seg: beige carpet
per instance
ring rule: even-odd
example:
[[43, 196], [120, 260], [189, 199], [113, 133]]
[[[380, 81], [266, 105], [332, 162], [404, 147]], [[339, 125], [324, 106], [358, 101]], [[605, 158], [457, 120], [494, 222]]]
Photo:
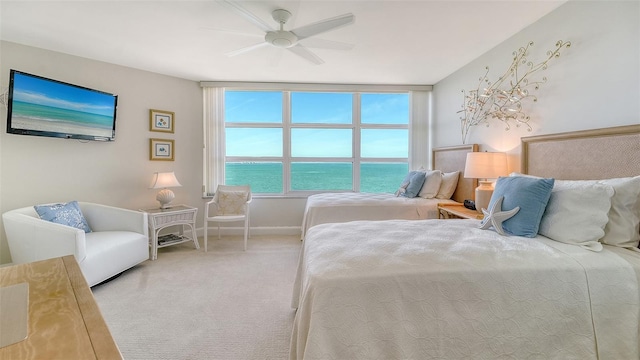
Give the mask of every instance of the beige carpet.
[[247, 251], [242, 251], [242, 241], [240, 237], [209, 241], [209, 252], [194, 249], [193, 244], [187, 243], [160, 249], [157, 261], [147, 261], [125, 272], [119, 277], [107, 283], [92, 288], [95, 298], [110, 329], [125, 359], [131, 360], [144, 359], [287, 359], [288, 355], [290, 332], [295, 312], [290, 306], [293, 282], [301, 243], [298, 236], [255, 236], [250, 239]]

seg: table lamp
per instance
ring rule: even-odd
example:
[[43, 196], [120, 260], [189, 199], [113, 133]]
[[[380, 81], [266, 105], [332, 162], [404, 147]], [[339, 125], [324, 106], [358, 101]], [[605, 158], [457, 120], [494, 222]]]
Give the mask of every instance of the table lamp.
[[160, 209], [165, 209], [169, 208], [169, 204], [175, 197], [174, 192], [167, 188], [172, 187], [180, 187], [181, 185], [175, 176], [174, 172], [155, 172], [151, 184], [150, 189], [161, 189], [156, 196], [156, 200], [160, 202]]
[[471, 152], [467, 154], [464, 173], [464, 178], [475, 178], [479, 179], [479, 184], [475, 191], [475, 205], [478, 212], [482, 213], [482, 208], [487, 209], [494, 189], [493, 182], [487, 179], [496, 179], [500, 176], [506, 175], [507, 171], [507, 166], [506, 153], [490, 152]]

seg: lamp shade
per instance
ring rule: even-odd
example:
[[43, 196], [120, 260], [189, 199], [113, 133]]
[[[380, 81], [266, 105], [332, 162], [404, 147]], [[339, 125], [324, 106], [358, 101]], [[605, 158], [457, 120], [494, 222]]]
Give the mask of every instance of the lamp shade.
[[175, 176], [174, 172], [155, 172], [150, 187], [152, 189], [160, 189], [172, 187], [180, 187], [181, 185]]
[[507, 174], [507, 166], [506, 153], [496, 152], [471, 152], [467, 154], [464, 173], [464, 178], [475, 178], [494, 179]]

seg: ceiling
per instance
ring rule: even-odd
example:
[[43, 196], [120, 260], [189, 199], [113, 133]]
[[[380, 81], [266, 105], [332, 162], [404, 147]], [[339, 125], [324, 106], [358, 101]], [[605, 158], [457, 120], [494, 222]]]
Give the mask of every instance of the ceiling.
[[284, 28], [290, 29], [347, 13], [355, 14], [355, 23], [317, 36], [322, 39], [355, 44], [351, 50], [311, 49], [325, 62], [317, 66], [286, 50], [269, 46], [229, 58], [225, 53], [263, 41], [263, 31], [218, 1], [16, 1], [1, 0], [0, 5], [0, 39], [8, 41], [191, 80], [373, 84], [434, 84], [468, 63], [561, 5], [566, 0], [532, 1], [433, 1], [423, 0], [401, 1], [394, 0], [378, 1], [357, 0], [352, 1], [312, 0], [289, 1], [273, 0], [236, 2], [275, 28], [277, 24], [271, 17], [271, 11], [282, 7], [294, 14]]

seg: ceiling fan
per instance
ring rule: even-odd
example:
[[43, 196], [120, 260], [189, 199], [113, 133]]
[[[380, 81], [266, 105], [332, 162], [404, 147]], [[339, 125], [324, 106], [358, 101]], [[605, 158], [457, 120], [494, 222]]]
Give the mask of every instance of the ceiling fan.
[[350, 44], [310, 37], [348, 25], [353, 24], [355, 20], [355, 16], [351, 13], [345, 14], [303, 26], [290, 30], [285, 30], [284, 26], [291, 17], [292, 13], [284, 9], [277, 9], [272, 12], [272, 18], [279, 24], [279, 28], [274, 28], [262, 20], [234, 1], [230, 0], [220, 0], [220, 2], [265, 32], [264, 41], [253, 45], [229, 52], [225, 54], [230, 57], [245, 53], [262, 47], [271, 46], [288, 50], [310, 62], [318, 65], [325, 62], [307, 47], [336, 49], [339, 50], [350, 50], [354, 46]]

